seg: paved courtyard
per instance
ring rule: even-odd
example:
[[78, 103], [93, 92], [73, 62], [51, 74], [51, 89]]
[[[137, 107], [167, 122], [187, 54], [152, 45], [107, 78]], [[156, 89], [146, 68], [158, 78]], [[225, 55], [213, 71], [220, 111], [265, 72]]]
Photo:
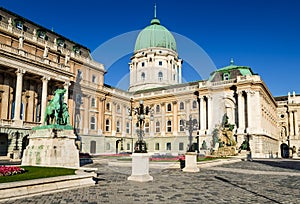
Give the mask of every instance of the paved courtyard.
[[180, 169], [151, 169], [150, 174], [155, 179], [151, 182], [141, 183], [126, 180], [131, 173], [131, 168], [123, 166], [110, 166], [103, 164], [91, 164], [90, 167], [99, 167], [103, 180], [94, 186], [76, 189], [60, 192], [24, 198], [5, 202], [6, 203], [22, 204], [29, 203], [57, 204], [68, 203], [84, 203], [88, 204], [97, 203], [120, 203], [124, 204], [141, 203], [145, 204], [170, 203], [271, 203], [300, 203], [300, 160], [287, 160], [275, 159], [269, 160], [242, 161], [234, 163], [201, 169], [199, 173], [188, 173], [180, 171]]

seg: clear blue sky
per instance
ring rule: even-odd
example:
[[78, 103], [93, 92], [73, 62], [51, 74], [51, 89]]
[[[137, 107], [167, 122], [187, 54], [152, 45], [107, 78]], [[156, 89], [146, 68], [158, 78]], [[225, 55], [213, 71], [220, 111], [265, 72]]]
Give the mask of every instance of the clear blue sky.
[[[0, 0], [1, 6], [26, 18], [58, 33], [89, 48], [93, 52], [99, 45], [116, 36], [128, 32], [141, 29], [148, 25], [153, 15], [153, 4], [157, 3], [157, 16], [163, 25], [171, 31], [178, 33], [192, 40], [204, 49], [218, 68], [228, 65], [231, 57], [235, 58], [235, 64], [239, 65], [250, 66], [254, 72], [261, 76], [274, 96], [287, 95], [288, 91], [300, 93], [299, 79], [300, 71], [300, 0], [187, 0], [181, 1], [177, 0], [121, 0], [117, 1], [111, 0], [87, 0], [83, 1], [75, 0], [71, 1], [55, 0], [50, 1], [24, 0]], [[126, 58], [117, 63], [118, 68], [110, 69], [105, 83], [115, 86], [114, 77], [118, 78], [118, 69], [122, 69], [122, 72], [128, 72], [128, 65], [130, 54]], [[186, 76], [187, 80], [191, 81], [198, 80], [192, 77]]]

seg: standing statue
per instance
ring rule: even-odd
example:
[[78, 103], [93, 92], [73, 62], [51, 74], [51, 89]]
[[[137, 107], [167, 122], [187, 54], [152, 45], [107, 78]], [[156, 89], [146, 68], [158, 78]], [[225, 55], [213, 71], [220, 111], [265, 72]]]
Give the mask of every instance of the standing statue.
[[53, 99], [50, 101], [46, 108], [44, 123], [47, 125], [55, 124], [60, 125], [65, 125], [69, 124], [69, 116], [67, 108], [67, 104], [64, 103], [64, 95], [66, 92], [66, 90], [64, 89], [57, 89], [55, 92]]

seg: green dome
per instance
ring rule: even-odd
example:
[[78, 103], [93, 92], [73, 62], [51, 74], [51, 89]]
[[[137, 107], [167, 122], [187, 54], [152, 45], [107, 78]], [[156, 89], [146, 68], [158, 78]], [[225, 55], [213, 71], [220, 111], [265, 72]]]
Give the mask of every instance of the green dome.
[[148, 26], [141, 31], [136, 40], [134, 52], [135, 50], [135, 52], [142, 49], [153, 47], [159, 47], [171, 49], [176, 52], [176, 43], [175, 39], [171, 33], [171, 32], [167, 30], [164, 26], [160, 25], [160, 23], [159, 19], [155, 18], [151, 20], [151, 25]]

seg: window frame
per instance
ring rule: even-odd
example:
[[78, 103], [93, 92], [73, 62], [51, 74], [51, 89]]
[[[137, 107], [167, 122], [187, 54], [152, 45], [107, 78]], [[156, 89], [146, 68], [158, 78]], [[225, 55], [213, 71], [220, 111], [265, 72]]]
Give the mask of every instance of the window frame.
[[170, 120], [168, 120], [167, 123], [166, 127], [167, 126], [167, 128], [166, 128], [168, 133], [172, 132], [172, 121]]
[[90, 129], [92, 130], [96, 130], [96, 117], [95, 116], [91, 116], [90, 119]]
[[156, 121], [155, 126], [155, 132], [158, 133], [159, 133], [161, 129], [160, 125], [161, 127], [160, 122], [161, 121]]
[[111, 120], [107, 119], [105, 121], [105, 130], [106, 132], [110, 132], [110, 121]]

